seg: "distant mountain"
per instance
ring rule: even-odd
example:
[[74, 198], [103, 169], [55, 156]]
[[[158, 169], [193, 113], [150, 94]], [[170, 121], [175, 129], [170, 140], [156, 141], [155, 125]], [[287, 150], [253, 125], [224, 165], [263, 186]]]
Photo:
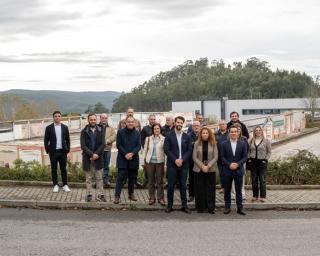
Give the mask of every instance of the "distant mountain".
[[15, 89], [11, 90], [0, 92], [0, 95], [5, 94], [11, 94], [19, 96], [23, 98], [29, 102], [41, 102], [49, 100], [56, 104], [60, 111], [64, 113], [74, 112], [79, 113], [83, 113], [88, 107], [88, 105], [94, 105], [98, 102], [100, 102], [106, 106], [110, 111], [112, 108], [113, 100], [117, 98], [122, 94], [120, 92], [110, 91], [95, 92], [91, 91], [85, 92], [56, 91], [52, 90], [25, 90]]

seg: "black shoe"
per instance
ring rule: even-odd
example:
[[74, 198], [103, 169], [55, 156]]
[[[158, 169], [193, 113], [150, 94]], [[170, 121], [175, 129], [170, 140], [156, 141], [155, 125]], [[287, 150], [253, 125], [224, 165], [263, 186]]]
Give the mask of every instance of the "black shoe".
[[191, 210], [190, 209], [186, 207], [182, 207], [181, 210], [183, 212], [189, 214], [191, 214]]
[[111, 186], [112, 185], [108, 182], [107, 182], [105, 183], [104, 184], [104, 188], [110, 188]]
[[97, 201], [102, 202], [106, 202], [106, 199], [104, 195], [98, 195], [96, 199]]
[[194, 197], [190, 196], [188, 199], [188, 202], [193, 202], [194, 201]]
[[208, 210], [208, 213], [211, 214], [215, 214], [215, 211], [213, 210]]
[[204, 213], [204, 210], [199, 210], [201, 209], [197, 210], [197, 213]]
[[166, 208], [165, 212], [168, 213], [174, 212], [173, 211], [173, 209], [171, 208]]
[[246, 214], [243, 210], [244, 209], [238, 209], [237, 212], [237, 214], [245, 216], [243, 215], [247, 215]]
[[223, 213], [225, 214], [229, 214], [231, 211], [231, 209], [229, 208], [225, 208]]
[[136, 182], [135, 186], [137, 187], [135, 188], [143, 188], [143, 185], [141, 183], [137, 182]]
[[87, 195], [85, 199], [86, 202], [88, 202], [92, 201], [92, 195]]

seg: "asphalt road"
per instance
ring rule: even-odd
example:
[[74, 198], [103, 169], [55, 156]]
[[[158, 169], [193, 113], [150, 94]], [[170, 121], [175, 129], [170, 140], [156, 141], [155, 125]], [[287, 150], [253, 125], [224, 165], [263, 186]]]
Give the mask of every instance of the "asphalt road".
[[189, 215], [179, 212], [174, 212], [168, 215], [163, 212], [115, 211], [34, 210], [1, 208], [0, 213], [0, 255], [119, 255], [171, 255], [238, 255], [280, 256], [289, 255], [320, 255], [320, 211], [248, 211], [245, 217], [233, 213], [227, 217], [219, 211], [214, 215], [193, 213]]

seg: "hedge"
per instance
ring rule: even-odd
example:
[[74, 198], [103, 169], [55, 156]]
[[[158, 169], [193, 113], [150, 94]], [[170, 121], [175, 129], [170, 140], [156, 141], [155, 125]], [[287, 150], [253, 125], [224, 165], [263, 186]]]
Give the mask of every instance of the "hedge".
[[[306, 150], [301, 150], [296, 154], [285, 159], [280, 159], [270, 162], [269, 163], [267, 175], [267, 184], [274, 185], [299, 185], [303, 184], [312, 185], [316, 185], [320, 184], [320, 159], [312, 153]], [[16, 160], [13, 167], [11, 168], [0, 167], [0, 180], [10, 180], [33, 181], [51, 181], [51, 175], [50, 166], [44, 166], [35, 161], [29, 162], [25, 162], [21, 160]], [[73, 164], [68, 162], [68, 178], [69, 182], [85, 182], [85, 176], [80, 164], [78, 163]], [[116, 168], [111, 167], [109, 172], [110, 182], [115, 183], [117, 173]], [[143, 182], [143, 171], [140, 169], [138, 177], [139, 182]], [[246, 177], [246, 184], [250, 184], [250, 172], [247, 170]]]

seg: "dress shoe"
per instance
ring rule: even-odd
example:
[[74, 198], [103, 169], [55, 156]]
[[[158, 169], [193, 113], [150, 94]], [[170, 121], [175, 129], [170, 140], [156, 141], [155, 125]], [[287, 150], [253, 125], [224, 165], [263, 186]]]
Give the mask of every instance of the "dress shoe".
[[265, 198], [260, 198], [260, 202], [264, 203], [266, 200]]
[[110, 188], [111, 186], [110, 182], [106, 182], [105, 184], [104, 182], [104, 188]]
[[194, 197], [190, 196], [188, 199], [188, 202], [193, 202], [194, 201]]
[[173, 212], [173, 209], [169, 207], [170, 208], [166, 208], [165, 212], [168, 213], [169, 213]]
[[98, 195], [96, 199], [98, 202], [106, 202], [106, 199], [104, 195]]
[[191, 214], [191, 210], [190, 209], [186, 207], [182, 207], [181, 210], [183, 212], [189, 214]]
[[225, 214], [229, 214], [231, 211], [231, 209], [229, 208], [225, 208], [223, 213]]
[[119, 204], [120, 202], [120, 197], [115, 197], [113, 203], [115, 204]]
[[162, 206], [165, 206], [166, 205], [164, 199], [160, 199], [159, 201], [158, 199], [158, 203]]
[[149, 205], [151, 205], [155, 204], [155, 201], [157, 200], [153, 199], [149, 199]]
[[244, 209], [238, 209], [237, 212], [237, 214], [242, 215], [246, 215], [246, 213], [242, 210]]
[[215, 214], [215, 211], [213, 210], [208, 210], [208, 213], [211, 214]]
[[90, 194], [86, 196], [85, 201], [88, 202], [92, 201], [92, 195]]
[[130, 194], [132, 195], [129, 195], [129, 200], [134, 201], [138, 201], [138, 199], [136, 199], [134, 194]]

